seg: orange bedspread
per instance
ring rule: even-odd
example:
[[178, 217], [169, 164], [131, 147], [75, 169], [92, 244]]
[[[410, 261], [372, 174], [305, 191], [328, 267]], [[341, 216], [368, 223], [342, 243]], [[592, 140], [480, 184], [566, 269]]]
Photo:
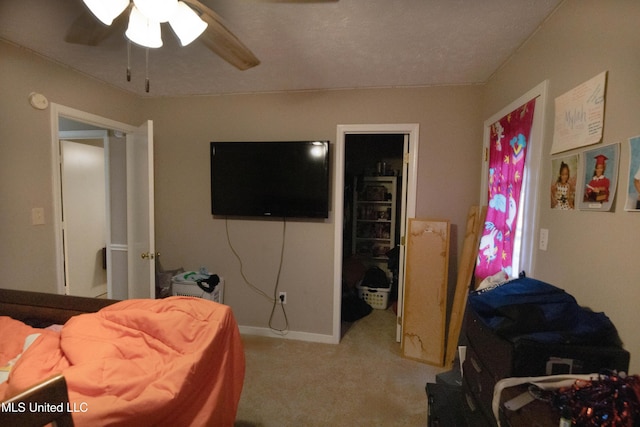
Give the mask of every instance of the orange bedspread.
[[73, 317], [65, 324], [60, 333], [21, 326], [11, 332], [16, 344], [7, 343], [7, 330], [15, 320], [0, 317], [0, 332], [1, 336], [0, 367], [15, 356], [7, 353], [21, 351], [25, 336], [38, 331], [42, 334], [22, 355], [11, 371], [8, 382], [0, 384], [0, 401], [56, 373], [62, 373], [66, 378], [74, 421], [77, 426], [151, 426], [155, 425], [194, 426], [233, 426], [244, 379], [245, 365], [244, 353], [236, 321], [230, 307], [197, 298], [172, 297], [161, 300], [129, 300], [116, 303], [97, 312]]

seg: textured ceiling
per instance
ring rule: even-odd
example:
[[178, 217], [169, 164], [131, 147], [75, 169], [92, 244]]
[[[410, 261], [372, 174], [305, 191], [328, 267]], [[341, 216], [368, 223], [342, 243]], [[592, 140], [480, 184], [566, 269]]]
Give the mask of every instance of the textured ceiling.
[[226, 25], [262, 62], [256, 67], [242, 72], [223, 61], [197, 41], [186, 47], [180, 47], [169, 26], [163, 26], [163, 48], [149, 50], [150, 93], [145, 93], [145, 50], [133, 45], [131, 51], [132, 82], [126, 82], [127, 44], [122, 33], [114, 34], [99, 46], [91, 47], [64, 43], [65, 32], [84, 6], [81, 0], [0, 0], [0, 37], [112, 85], [143, 96], [170, 96], [380, 87], [398, 87], [484, 83], [537, 28], [562, 0], [340, 0], [336, 2], [307, 2], [296, 3], [274, 0], [200, 0], [224, 18]]

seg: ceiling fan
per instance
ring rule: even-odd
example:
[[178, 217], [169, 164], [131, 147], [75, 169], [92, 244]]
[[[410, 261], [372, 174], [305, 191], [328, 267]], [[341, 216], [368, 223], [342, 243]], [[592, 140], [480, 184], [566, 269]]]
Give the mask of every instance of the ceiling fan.
[[160, 23], [168, 22], [183, 46], [198, 38], [212, 51], [226, 61], [240, 70], [245, 70], [256, 66], [261, 63], [256, 56], [225, 26], [221, 17], [198, 0], [83, 0], [88, 9], [84, 9], [82, 14], [73, 22], [65, 37], [65, 41], [71, 43], [96, 46], [113, 32], [126, 26], [128, 17], [128, 25], [125, 33], [128, 39], [137, 44], [150, 48], [162, 47], [161, 30]]

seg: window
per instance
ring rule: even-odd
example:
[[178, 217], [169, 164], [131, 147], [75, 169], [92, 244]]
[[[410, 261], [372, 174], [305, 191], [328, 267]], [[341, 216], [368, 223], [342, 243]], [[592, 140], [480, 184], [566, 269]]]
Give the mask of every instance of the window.
[[[483, 234], [493, 234], [482, 242], [478, 256], [477, 276], [482, 278], [501, 270], [505, 271], [512, 277], [516, 277], [523, 269], [529, 276], [534, 275], [535, 235], [537, 228], [539, 207], [538, 198], [543, 139], [543, 129], [547, 87], [548, 83], [545, 81], [485, 121], [484, 138], [484, 154], [481, 185], [481, 205], [500, 203], [510, 204], [509, 195], [517, 194], [507, 190], [504, 195], [493, 200], [489, 200], [491, 174], [495, 172], [489, 164], [491, 150], [492, 132], [496, 131], [494, 125], [506, 116], [531, 102], [533, 114], [528, 141], [526, 141], [527, 150], [521, 175], [517, 178], [521, 183], [518, 200], [514, 199], [510, 201], [517, 204], [517, 217], [507, 215], [508, 210], [504, 208], [504, 215], [500, 218], [490, 218], [488, 213]], [[501, 246], [487, 246], [490, 238], [496, 240], [508, 238], [513, 245], [512, 251], [505, 255]], [[493, 265], [493, 270], [480, 267], [490, 256], [501, 261], [499, 270]], [[503, 139], [502, 144], [509, 145], [512, 141]], [[499, 221], [509, 222], [508, 227], [504, 224], [498, 225]]]

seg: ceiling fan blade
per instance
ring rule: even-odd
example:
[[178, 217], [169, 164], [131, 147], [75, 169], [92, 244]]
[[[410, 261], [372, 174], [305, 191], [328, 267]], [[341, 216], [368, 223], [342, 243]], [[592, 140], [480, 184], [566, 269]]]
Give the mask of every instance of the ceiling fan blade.
[[207, 47], [223, 59], [240, 70], [245, 70], [259, 65], [260, 61], [224, 24], [222, 18], [198, 0], [182, 0], [187, 4], [200, 12], [200, 16], [208, 25], [207, 29], [199, 38]]
[[66, 34], [64, 40], [69, 43], [93, 46], [98, 45], [112, 34], [118, 32], [122, 32], [126, 25], [128, 15], [129, 7], [120, 15], [114, 20], [111, 26], [106, 26], [101, 22], [84, 6], [81, 13], [71, 25]]

